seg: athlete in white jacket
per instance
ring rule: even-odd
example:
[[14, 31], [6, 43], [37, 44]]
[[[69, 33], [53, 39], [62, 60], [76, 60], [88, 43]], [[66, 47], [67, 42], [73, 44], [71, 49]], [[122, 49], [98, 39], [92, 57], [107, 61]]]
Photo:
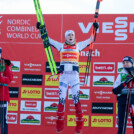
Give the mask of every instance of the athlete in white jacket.
[[[80, 51], [90, 45], [90, 38], [84, 41], [83, 41], [76, 43], [75, 38], [75, 32], [72, 30], [67, 30], [65, 33], [65, 43], [61, 43], [49, 38], [49, 43], [54, 47], [60, 52], [60, 73], [61, 71], [59, 82], [59, 101], [57, 114], [56, 127], [56, 131], [59, 133], [63, 131], [64, 125], [64, 107], [66, 99], [67, 91], [69, 85], [70, 85], [72, 93], [72, 97], [74, 105], [75, 105], [76, 113], [76, 126], [75, 130], [77, 134], [79, 134], [81, 133], [84, 122], [83, 117], [81, 106], [79, 99], [80, 84], [79, 75], [79, 55]], [[97, 22], [92, 25], [97, 29], [99, 27]], [[37, 28], [39, 28], [39, 24], [37, 22]]]
[[[127, 56], [123, 58], [123, 69], [119, 75], [118, 75], [116, 80], [114, 84], [113, 91], [114, 94], [117, 95], [118, 105], [118, 133], [116, 134], [125, 134], [127, 122], [128, 116], [129, 111], [130, 113], [133, 127], [134, 129], [134, 117], [133, 115], [134, 113], [132, 109], [132, 104], [134, 104], [134, 88], [131, 89], [131, 93], [130, 93], [130, 89], [129, 87], [128, 89], [128, 84], [132, 81], [134, 80], [134, 77], [131, 71], [134, 70], [133, 63], [133, 59], [129, 56]], [[130, 95], [129, 97], [129, 92], [130, 94]], [[131, 107], [131, 111], [130, 109]]]

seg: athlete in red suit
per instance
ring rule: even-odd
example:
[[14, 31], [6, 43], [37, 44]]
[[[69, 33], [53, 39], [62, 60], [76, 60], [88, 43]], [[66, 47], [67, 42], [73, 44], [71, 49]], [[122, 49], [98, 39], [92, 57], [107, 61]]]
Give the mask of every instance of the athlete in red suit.
[[6, 121], [7, 119], [7, 113], [9, 98], [9, 93], [8, 84], [12, 81], [13, 77], [12, 69], [11, 68], [11, 64], [10, 60], [8, 60], [2, 59], [2, 50], [0, 47], [0, 120], [1, 134], [8, 134], [8, 125]]

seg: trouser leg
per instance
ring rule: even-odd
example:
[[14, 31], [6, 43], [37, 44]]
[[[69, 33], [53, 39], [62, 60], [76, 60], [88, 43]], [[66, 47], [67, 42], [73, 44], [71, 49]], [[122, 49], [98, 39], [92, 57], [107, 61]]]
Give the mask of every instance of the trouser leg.
[[65, 83], [67, 82], [60, 82], [59, 85], [59, 101], [57, 113], [56, 124], [56, 132], [59, 133], [63, 131], [64, 127], [64, 107], [66, 99], [66, 95], [68, 87], [69, 86]]
[[[126, 105], [120, 104], [118, 106], [118, 133], [116, 134], [126, 134], [124, 133], [126, 130], [127, 122], [128, 116], [128, 112], [126, 112]], [[126, 115], [125, 116], [125, 114], [126, 114]]]
[[77, 134], [83, 133], [82, 132], [82, 130], [84, 123], [83, 115], [81, 105], [79, 99], [79, 94], [80, 90], [79, 92], [80, 86], [79, 88], [79, 83], [77, 83], [73, 85], [71, 89], [72, 89], [72, 96], [73, 102], [75, 106], [76, 112], [76, 126], [75, 130]]
[[0, 102], [0, 124], [1, 130], [1, 134], [8, 134], [8, 125], [6, 121], [7, 119], [7, 108], [8, 104], [5, 100], [4, 102]]

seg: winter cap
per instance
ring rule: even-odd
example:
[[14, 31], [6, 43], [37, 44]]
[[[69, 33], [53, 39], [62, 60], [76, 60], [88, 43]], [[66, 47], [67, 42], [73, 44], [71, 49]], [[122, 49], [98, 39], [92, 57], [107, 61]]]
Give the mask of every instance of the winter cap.
[[75, 32], [72, 30], [67, 30], [65, 33], [65, 39], [68, 34], [73, 34], [75, 37]]
[[124, 61], [128, 61], [133, 64], [133, 58], [129, 56], [125, 56], [123, 59], [123, 63]]

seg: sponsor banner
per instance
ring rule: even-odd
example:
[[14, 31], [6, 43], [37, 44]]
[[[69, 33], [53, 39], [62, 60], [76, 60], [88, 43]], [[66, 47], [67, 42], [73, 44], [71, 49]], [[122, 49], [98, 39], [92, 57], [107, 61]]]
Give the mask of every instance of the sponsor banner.
[[[85, 76], [80, 76], [82, 75], [79, 76], [80, 80], [80, 87], [84, 87], [84, 84]], [[90, 76], [88, 76], [87, 79], [87, 87], [90, 87]]]
[[18, 114], [16, 113], [7, 113], [7, 123], [10, 124], [17, 124]]
[[119, 73], [123, 70], [123, 66], [122, 62], [118, 62], [117, 65], [117, 73]]
[[[85, 104], [81, 103], [82, 111], [84, 114], [88, 114], [90, 112], [89, 105], [90, 104], [83, 103]], [[68, 109], [68, 113], [75, 113], [76, 110], [74, 104], [70, 104], [69, 102], [68, 106], [67, 111]]]
[[34, 101], [28, 100], [21, 100], [20, 111], [26, 111], [37, 112], [41, 112], [41, 101], [37, 101], [33, 100]]
[[93, 95], [92, 100], [93, 101], [102, 101], [102, 100], [106, 101], [111, 100], [109, 101], [113, 100], [113, 94], [111, 90], [109, 90], [102, 88], [104, 89], [94, 89], [92, 92], [92, 97]]
[[18, 111], [18, 100], [10, 100], [9, 104], [8, 105], [8, 111]]
[[[91, 89], [80, 89], [79, 95], [79, 99], [82, 100], [89, 100], [90, 96], [89, 98], [90, 90]], [[72, 94], [71, 89], [69, 89], [68, 98], [68, 99], [72, 99]]]
[[100, 87], [113, 87], [114, 81], [114, 76], [93, 76], [93, 86]]
[[[35, 41], [34, 43], [40, 42], [41, 39], [39, 30], [35, 27], [34, 21], [36, 16], [34, 15], [26, 16], [28, 15], [14, 15], [10, 15], [10, 17], [7, 15], [3, 15], [5, 16], [1, 16], [1, 22], [3, 21], [5, 22], [0, 24], [2, 28], [0, 31], [0, 36], [5, 38], [1, 38], [1, 42], [5, 41], [5, 39], [8, 43], [9, 41], [14, 42], [31, 42]], [[134, 23], [132, 18], [134, 14], [126, 15], [121, 15], [121, 17], [117, 14], [118, 15], [113, 15], [106, 14], [101, 16], [102, 19], [99, 22], [101, 27], [99, 28], [97, 38], [97, 42], [105, 44], [108, 43], [128, 43], [128, 41], [132, 42], [133, 40], [132, 39], [134, 31], [133, 32]], [[78, 42], [85, 39], [85, 37], [88, 38], [88, 37], [91, 32], [92, 28], [92, 24], [93, 22], [86, 19], [87, 17], [91, 18], [94, 16], [92, 15], [85, 15], [81, 16], [78, 14], [79, 15], [74, 14], [76, 15], [63, 15], [64, 17], [63, 30], [64, 32], [69, 27], [70, 29], [74, 29], [78, 35], [81, 35], [81, 38], [77, 40]], [[56, 32], [56, 35], [53, 31], [56, 26], [59, 30], [61, 27], [61, 15], [54, 15], [48, 16], [50, 15], [44, 15], [46, 23], [48, 23], [49, 31], [50, 33], [54, 33], [51, 35], [53, 39], [54, 37], [58, 40], [60, 40], [61, 31], [60, 30]], [[71, 19], [72, 21], [71, 25], [66, 25], [69, 24]], [[53, 18], [53, 21], [51, 21], [51, 18]], [[52, 22], [57, 22], [56, 24]], [[2, 30], [4, 29], [6, 29], [7, 30]]]
[[118, 114], [118, 103], [116, 103], [116, 114]]
[[43, 71], [43, 67], [41, 63], [40, 62], [36, 62], [32, 61], [33, 62], [26, 62], [22, 64], [22, 69], [24, 70], [21, 70], [25, 73], [26, 72], [30, 72], [28, 73], [32, 72], [36, 73], [37, 72], [38, 73]]
[[[76, 126], [76, 116], [74, 115], [67, 115], [67, 126]], [[85, 115], [83, 116], [84, 120], [84, 126], [87, 127], [89, 126], [89, 116], [87, 115]]]
[[[79, 73], [85, 73], [86, 71], [86, 66], [87, 66], [87, 62], [79, 62]], [[91, 63], [90, 66], [89, 70], [88, 69], [87, 71], [89, 71], [89, 74], [91, 71]]]
[[43, 77], [42, 75], [35, 75], [27, 74], [23, 74], [22, 77], [22, 85], [42, 85], [42, 81]]
[[42, 88], [38, 88], [26, 87], [21, 87], [21, 98], [33, 98], [38, 99], [42, 98]]
[[[127, 128], [133, 128], [131, 118], [129, 114], [127, 122]], [[118, 128], [118, 116], [116, 116], [115, 125], [116, 128]]]
[[[46, 72], [51, 72], [50, 67], [48, 62], [46, 62]], [[56, 62], [56, 66], [57, 70], [60, 70], [60, 62]]]
[[51, 75], [45, 75], [45, 86], [59, 86], [59, 77], [60, 76], [56, 75], [55, 76], [51, 78]]
[[59, 88], [45, 88], [44, 91], [44, 98], [47, 99], [59, 99]]
[[94, 62], [93, 65], [93, 73], [115, 73], [115, 63], [113, 62]]
[[14, 72], [20, 72], [20, 61], [11, 61], [12, 65], [13, 63], [12, 70]]
[[58, 103], [60, 102], [56, 101], [44, 101], [44, 112], [57, 112], [58, 108]]
[[20, 124], [29, 125], [41, 125], [41, 115], [39, 114], [20, 114]]
[[[98, 47], [96, 48], [92, 51], [92, 57], [97, 58], [103, 57], [102, 56], [103, 52], [103, 49], [102, 48], [98, 49]], [[88, 53], [89, 55], [89, 50], [86, 48], [80, 52], [80, 61], [84, 61], [83, 60], [87, 61]]]
[[45, 115], [44, 119], [45, 117], [45, 126], [53, 126], [51, 125], [55, 126], [56, 124], [56, 112], [55, 114], [53, 113], [54, 114], [49, 113], [49, 115]]
[[91, 127], [113, 127], [113, 116], [91, 116]]
[[9, 87], [9, 90], [10, 98], [18, 98], [19, 92], [19, 87]]
[[96, 113], [109, 114], [113, 114], [113, 103], [92, 103], [92, 113]]

